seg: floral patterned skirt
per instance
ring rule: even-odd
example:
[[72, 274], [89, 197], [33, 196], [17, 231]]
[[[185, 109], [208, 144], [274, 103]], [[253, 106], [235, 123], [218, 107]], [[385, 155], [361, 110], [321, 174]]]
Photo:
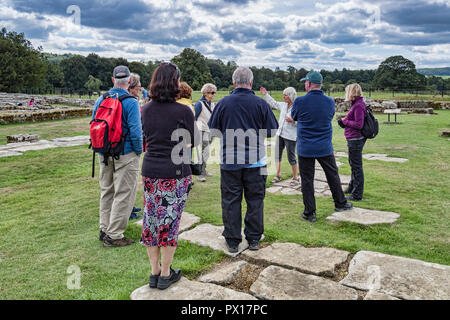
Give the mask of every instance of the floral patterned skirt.
[[144, 194], [144, 199], [145, 203], [144, 208], [143, 224], [140, 243], [147, 247], [156, 246], [161, 247], [174, 246], [178, 246], [178, 233], [181, 217], [192, 183], [192, 176], [179, 179], [165, 179], [143, 178]]

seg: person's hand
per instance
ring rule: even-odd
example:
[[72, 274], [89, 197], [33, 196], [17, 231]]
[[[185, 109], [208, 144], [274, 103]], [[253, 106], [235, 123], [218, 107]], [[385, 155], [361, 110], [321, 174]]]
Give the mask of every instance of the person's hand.
[[260, 92], [264, 97], [267, 93], [267, 90], [263, 87], [260, 88]]
[[287, 116], [286, 116], [285, 120], [289, 123], [295, 123], [295, 122], [291, 117]]
[[339, 126], [342, 128], [345, 128], [345, 126], [342, 120], [342, 118], [339, 118], [341, 119], [337, 119], [339, 120], [337, 121]]

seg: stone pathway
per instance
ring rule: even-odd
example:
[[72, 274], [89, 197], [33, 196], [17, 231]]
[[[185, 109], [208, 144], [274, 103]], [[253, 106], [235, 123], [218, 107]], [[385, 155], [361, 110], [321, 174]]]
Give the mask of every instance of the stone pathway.
[[388, 224], [392, 224], [396, 222], [400, 216], [398, 213], [378, 211], [361, 208], [354, 207], [353, 210], [346, 211], [340, 212], [336, 212], [326, 218], [328, 221], [335, 222], [348, 222], [355, 223], [363, 225]]
[[[363, 158], [367, 160], [375, 160], [387, 162], [392, 162], [403, 163], [408, 161], [408, 159], [400, 158], [388, 157], [388, 155], [386, 154], [363, 154]], [[348, 159], [348, 154], [344, 152], [338, 152], [334, 155], [337, 157], [347, 157]]]
[[29, 142], [11, 143], [4, 145], [0, 145], [0, 157], [18, 156], [23, 155], [24, 152], [34, 150], [42, 150], [51, 148], [66, 147], [85, 145], [90, 143], [90, 136], [78, 136], [76, 137], [64, 138], [60, 138], [54, 139], [50, 141], [46, 140], [41, 140], [33, 143]]
[[[263, 299], [284, 300], [390, 300], [413, 299], [433, 300], [437, 299], [450, 300], [450, 266], [435, 264], [407, 258], [392, 256], [380, 253], [365, 251], [358, 252], [353, 256], [348, 252], [331, 248], [307, 248], [295, 243], [274, 243], [262, 248], [258, 251], [249, 251], [245, 243], [241, 244], [240, 253], [233, 256], [227, 252], [225, 241], [221, 234], [223, 227], [206, 224], [201, 224], [192, 229], [180, 233], [179, 239], [222, 251], [233, 257], [221, 263], [215, 268], [192, 281], [184, 278], [166, 290], [150, 289], [147, 283], [130, 294], [132, 300], [247, 300]], [[237, 289], [239, 283], [248, 279], [248, 269], [254, 278], [245, 289]], [[191, 220], [196, 216], [185, 213], [186, 221]]]
[[[320, 197], [332, 197], [332, 194], [329, 188], [325, 174], [325, 173], [319, 164], [316, 163], [314, 180], [315, 196]], [[287, 179], [274, 184], [273, 182], [272, 187], [266, 189], [266, 191], [273, 194], [294, 195], [301, 195], [301, 186], [300, 182], [297, 186], [290, 186], [291, 179]], [[350, 182], [351, 177], [344, 175], [340, 175], [341, 182], [344, 189], [347, 187]], [[337, 162], [338, 167], [344, 164], [341, 162]]]

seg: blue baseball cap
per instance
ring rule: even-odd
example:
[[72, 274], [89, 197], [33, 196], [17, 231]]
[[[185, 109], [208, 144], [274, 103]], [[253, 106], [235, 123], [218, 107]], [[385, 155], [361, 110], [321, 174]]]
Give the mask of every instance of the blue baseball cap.
[[308, 81], [312, 83], [318, 84], [322, 84], [323, 82], [323, 76], [318, 72], [312, 71], [308, 73], [305, 78], [303, 78], [299, 81]]

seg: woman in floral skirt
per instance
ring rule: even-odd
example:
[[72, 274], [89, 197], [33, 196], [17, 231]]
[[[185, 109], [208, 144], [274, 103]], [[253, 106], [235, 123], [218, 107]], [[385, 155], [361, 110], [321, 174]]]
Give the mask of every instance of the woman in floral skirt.
[[[179, 90], [181, 73], [174, 63], [161, 63], [153, 75], [149, 90], [152, 101], [144, 106], [142, 112], [143, 131], [147, 145], [147, 151], [144, 158], [142, 169], [145, 202], [141, 244], [146, 246], [152, 270], [149, 284], [151, 288], [166, 289], [181, 278], [181, 270], [171, 268], [173, 258], [178, 242], [178, 232], [182, 213], [188, 197], [192, 182], [190, 163], [190, 147], [193, 143], [194, 133], [194, 116], [191, 110], [182, 104], [176, 103], [176, 97]], [[171, 141], [174, 131], [180, 132], [178, 141]], [[173, 150], [181, 145], [180, 152], [175, 152], [176, 156], [172, 156]]]

